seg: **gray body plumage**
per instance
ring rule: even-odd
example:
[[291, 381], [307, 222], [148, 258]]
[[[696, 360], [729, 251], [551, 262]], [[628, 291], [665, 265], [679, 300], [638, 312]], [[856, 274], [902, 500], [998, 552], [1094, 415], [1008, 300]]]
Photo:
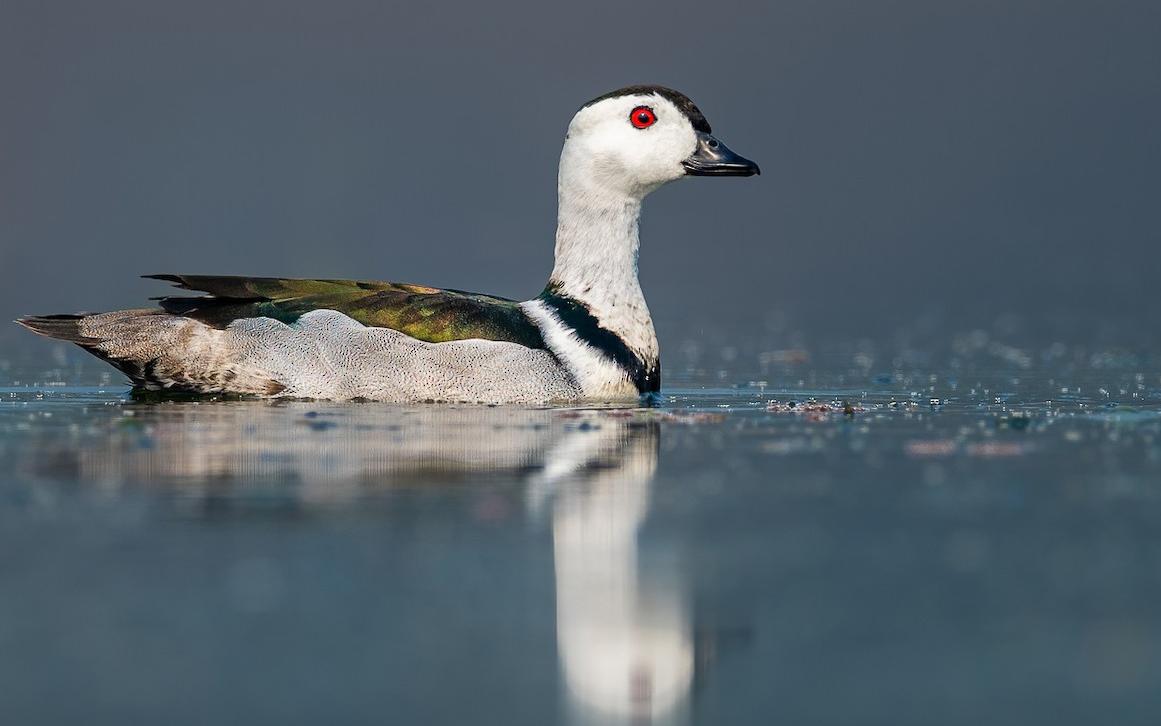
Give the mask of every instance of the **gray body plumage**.
[[218, 393], [340, 400], [360, 399], [396, 402], [542, 403], [583, 398], [583, 391], [550, 351], [483, 339], [430, 344], [390, 329], [365, 326], [339, 312], [325, 309], [308, 313], [290, 325], [268, 318], [246, 318], [218, 330], [195, 320], [151, 310], [130, 310], [84, 316], [27, 319], [22, 323], [37, 332], [73, 341], [126, 372], [137, 386], [150, 390], [213, 394]]

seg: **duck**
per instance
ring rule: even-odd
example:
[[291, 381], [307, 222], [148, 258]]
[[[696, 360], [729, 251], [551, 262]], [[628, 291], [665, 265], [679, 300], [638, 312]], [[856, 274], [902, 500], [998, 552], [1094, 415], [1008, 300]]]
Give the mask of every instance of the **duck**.
[[659, 394], [661, 381], [660, 351], [653, 323], [638, 277], [639, 221], [644, 198], [662, 186], [687, 176], [746, 177], [761, 173], [758, 164], [735, 153], [714, 136], [706, 117], [686, 95], [662, 85], [631, 85], [585, 102], [569, 122], [559, 164], [554, 268], [540, 295], [525, 301], [414, 284], [359, 280], [161, 274], [144, 276], [192, 293], [161, 296], [154, 307], [98, 313], [28, 316], [15, 321], [38, 335], [73, 343], [123, 372], [135, 390], [168, 394], [336, 400], [526, 404], [629, 401]]

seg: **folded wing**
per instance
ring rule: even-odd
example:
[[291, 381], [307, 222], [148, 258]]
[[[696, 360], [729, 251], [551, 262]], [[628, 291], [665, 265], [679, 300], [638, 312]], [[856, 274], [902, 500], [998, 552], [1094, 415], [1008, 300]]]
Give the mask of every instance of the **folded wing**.
[[166, 312], [194, 319], [217, 328], [224, 328], [237, 319], [267, 317], [290, 324], [306, 313], [322, 309], [338, 311], [367, 326], [393, 329], [420, 340], [433, 343], [472, 339], [512, 342], [531, 348], [545, 348], [539, 329], [525, 315], [516, 301], [492, 296], [399, 283], [347, 280], [324, 280], [164, 274], [146, 277], [170, 282], [183, 289], [208, 293], [202, 296], [168, 296], [157, 299]]

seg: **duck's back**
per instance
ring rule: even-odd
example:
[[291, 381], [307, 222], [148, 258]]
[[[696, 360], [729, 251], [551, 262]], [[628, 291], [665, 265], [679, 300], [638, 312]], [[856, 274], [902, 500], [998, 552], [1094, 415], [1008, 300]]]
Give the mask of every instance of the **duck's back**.
[[335, 310], [366, 326], [395, 330], [421, 341], [436, 343], [474, 339], [516, 343], [533, 349], [545, 347], [540, 331], [523, 313], [518, 302], [494, 296], [401, 283], [355, 280], [303, 279], [186, 275], [152, 275], [147, 277], [174, 283], [178, 288], [206, 293], [201, 296], [168, 296], [157, 299], [166, 312], [194, 319], [220, 329], [240, 319], [265, 317], [292, 324], [307, 313], [319, 310]]

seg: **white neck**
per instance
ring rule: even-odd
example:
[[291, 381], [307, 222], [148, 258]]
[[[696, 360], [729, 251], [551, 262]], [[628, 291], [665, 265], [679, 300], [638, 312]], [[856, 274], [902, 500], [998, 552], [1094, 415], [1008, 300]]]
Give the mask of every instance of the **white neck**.
[[582, 175], [569, 173], [569, 165], [562, 163], [558, 192], [559, 206], [554, 268], [549, 283], [557, 293], [582, 302], [605, 328], [621, 337], [629, 347], [646, 359], [657, 359], [658, 347], [654, 328], [638, 279], [639, 219], [643, 194], [628, 194], [603, 187]]

